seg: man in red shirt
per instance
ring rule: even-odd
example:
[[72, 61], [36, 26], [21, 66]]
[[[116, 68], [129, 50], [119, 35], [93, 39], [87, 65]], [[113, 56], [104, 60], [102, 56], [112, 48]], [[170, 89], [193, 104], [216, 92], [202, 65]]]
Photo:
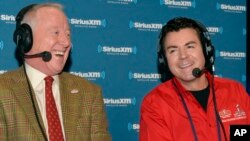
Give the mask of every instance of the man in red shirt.
[[165, 82], [156, 87], [148, 94], [144, 97], [141, 107], [140, 132], [140, 141], [187, 141], [191, 140], [200, 141], [224, 141], [229, 140], [229, 133], [230, 125], [239, 124], [250, 124], [250, 98], [245, 89], [240, 83], [230, 79], [215, 77], [213, 75], [214, 53], [214, 48], [211, 42], [208, 31], [202, 24], [195, 20], [183, 17], [178, 17], [169, 21], [162, 29], [159, 42], [160, 46], [158, 54], [159, 62], [159, 67], [162, 74], [162, 78]]

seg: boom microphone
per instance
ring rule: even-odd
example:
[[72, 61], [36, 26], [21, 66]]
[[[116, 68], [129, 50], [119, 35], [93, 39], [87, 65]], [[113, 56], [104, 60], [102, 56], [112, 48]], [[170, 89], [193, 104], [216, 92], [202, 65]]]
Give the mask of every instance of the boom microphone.
[[202, 69], [198, 68], [194, 68], [192, 71], [193, 76], [197, 78], [201, 76], [209, 67], [213, 66], [213, 63], [211, 63], [206, 67], [205, 67]]
[[43, 52], [31, 55], [24, 55], [24, 58], [34, 58], [41, 57], [44, 62], [47, 62], [51, 60], [52, 56], [50, 52], [46, 51]]
[[192, 71], [193, 76], [197, 78], [201, 76], [204, 72], [206, 69], [206, 67], [202, 69], [196, 68], [195, 67]]

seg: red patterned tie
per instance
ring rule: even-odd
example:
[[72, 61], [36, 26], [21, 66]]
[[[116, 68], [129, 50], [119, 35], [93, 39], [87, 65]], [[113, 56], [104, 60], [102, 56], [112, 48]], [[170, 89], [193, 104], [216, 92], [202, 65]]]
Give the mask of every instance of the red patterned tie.
[[46, 114], [48, 125], [49, 140], [52, 141], [62, 141], [64, 140], [63, 137], [62, 129], [58, 113], [55, 102], [52, 91], [52, 87], [53, 79], [51, 76], [46, 76], [44, 80], [45, 80], [46, 90], [45, 88], [46, 100]]

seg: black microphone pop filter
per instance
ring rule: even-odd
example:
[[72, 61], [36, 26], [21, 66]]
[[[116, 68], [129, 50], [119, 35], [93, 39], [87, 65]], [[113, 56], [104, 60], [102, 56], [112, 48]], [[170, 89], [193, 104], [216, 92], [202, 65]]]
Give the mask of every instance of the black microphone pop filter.
[[197, 78], [201, 76], [209, 67], [213, 66], [213, 63], [210, 63], [210, 64], [202, 69], [198, 68], [194, 68], [192, 71], [193, 76]]
[[46, 51], [45, 50], [42, 54], [42, 58], [44, 62], [47, 62], [51, 60], [52, 56], [50, 52]]
[[198, 77], [202, 75], [205, 69], [202, 70], [198, 68], [194, 68], [192, 72], [193, 76]]

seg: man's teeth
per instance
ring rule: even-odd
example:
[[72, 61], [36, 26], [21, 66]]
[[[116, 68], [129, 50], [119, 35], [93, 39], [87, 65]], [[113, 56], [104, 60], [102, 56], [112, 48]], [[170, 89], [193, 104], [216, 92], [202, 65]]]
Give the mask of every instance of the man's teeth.
[[64, 52], [62, 51], [57, 51], [56, 50], [55, 55], [64, 55]]

